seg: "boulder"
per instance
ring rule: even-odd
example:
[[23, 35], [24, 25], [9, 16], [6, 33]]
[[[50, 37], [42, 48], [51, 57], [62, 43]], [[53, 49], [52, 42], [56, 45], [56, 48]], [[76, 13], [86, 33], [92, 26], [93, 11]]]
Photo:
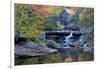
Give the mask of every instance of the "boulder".
[[79, 26], [74, 24], [67, 24], [69, 25], [65, 25], [63, 30], [67, 30], [78, 31], [80, 30]]
[[57, 49], [62, 47], [62, 45], [58, 43], [56, 43], [56, 42], [52, 40], [48, 40], [46, 44], [49, 48], [52, 48]]
[[22, 43], [22, 45], [18, 44], [15, 45], [15, 53], [16, 55], [25, 56], [23, 55], [28, 56], [41, 56], [51, 54], [57, 52], [57, 51], [58, 50], [49, 48], [44, 44], [38, 44], [31, 42], [27, 42], [27, 43], [23, 45]]

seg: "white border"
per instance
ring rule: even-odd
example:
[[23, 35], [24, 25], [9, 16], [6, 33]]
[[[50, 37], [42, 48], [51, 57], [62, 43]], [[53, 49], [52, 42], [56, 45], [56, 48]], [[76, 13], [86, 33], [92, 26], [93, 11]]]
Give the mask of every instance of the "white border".
[[[12, 0], [12, 3], [25, 3], [25, 4], [43, 4], [43, 5], [57, 5], [57, 6], [76, 6], [76, 7], [91, 7], [92, 8], [93, 7], [94, 8], [95, 7], [95, 1], [94, 0], [84, 0], [83, 2], [82, 0], [69, 0], [68, 2], [67, 0]], [[91, 1], [91, 2], [90, 2]], [[90, 2], [90, 3], [89, 2]]]
[[[52, 0], [12, 0], [11, 3], [11, 68], [14, 69], [14, 68], [17, 69], [31, 69], [35, 68], [38, 69], [42, 68], [47, 69], [48, 66], [50, 68], [48, 69], [55, 68], [61, 69], [62, 67], [66, 68], [67, 65], [67, 68], [71, 68], [73, 65], [73, 69], [75, 67], [80, 67], [81, 69], [81, 66], [85, 66], [86, 65], [90, 66], [94, 64], [94, 62], [87, 62], [83, 63], [81, 62], [73, 63], [75, 62], [71, 63], [63, 63], [49, 64], [35, 65], [26, 65], [18, 66], [14, 66], [14, 3], [18, 3], [31, 4], [35, 4], [50, 5], [62, 6], [66, 6], [81, 7], [86, 7], [95, 8], [95, 2], [91, 0], [91, 3], [87, 3], [90, 1], [88, 0], [83, 0], [85, 1], [77, 0], [68, 0], [70, 1], [66, 0], [54, 0], [56, 1]], [[80, 66], [77, 65], [80, 63]]]

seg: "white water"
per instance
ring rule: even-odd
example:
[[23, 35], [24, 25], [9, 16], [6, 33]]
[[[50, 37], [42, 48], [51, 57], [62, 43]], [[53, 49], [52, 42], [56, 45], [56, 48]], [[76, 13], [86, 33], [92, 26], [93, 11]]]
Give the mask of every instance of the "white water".
[[66, 36], [64, 41], [64, 45], [68, 46], [69, 42], [70, 44], [70, 39], [72, 36], [72, 31], [69, 36]]

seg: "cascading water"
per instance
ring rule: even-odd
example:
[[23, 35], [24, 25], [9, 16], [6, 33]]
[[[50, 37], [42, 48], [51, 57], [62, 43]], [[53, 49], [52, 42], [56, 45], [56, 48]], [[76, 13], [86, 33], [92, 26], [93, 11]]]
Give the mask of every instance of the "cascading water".
[[[65, 61], [65, 59], [69, 57], [69, 56], [78, 57], [79, 53], [79, 52], [76, 48], [72, 48], [72, 50], [69, 44], [75, 42], [81, 39], [79, 38], [80, 37], [79, 35], [79, 37], [75, 38], [74, 39], [75, 35], [74, 37], [73, 34], [75, 31], [70, 31], [70, 35], [66, 36], [65, 37], [64, 43], [63, 44], [64, 48], [60, 49], [62, 50], [60, 51], [62, 60]], [[78, 38], [80, 39], [76, 40], [78, 39], [76, 38]]]
[[69, 44], [71, 42], [70, 39], [72, 36], [72, 32], [70, 32], [70, 35], [65, 37], [64, 44], [62, 44], [66, 47], [69, 47], [68, 43]]

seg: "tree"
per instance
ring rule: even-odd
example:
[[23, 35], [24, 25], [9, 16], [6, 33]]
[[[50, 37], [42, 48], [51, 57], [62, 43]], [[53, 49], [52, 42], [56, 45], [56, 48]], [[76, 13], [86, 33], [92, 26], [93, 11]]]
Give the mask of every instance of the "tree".
[[33, 5], [29, 4], [15, 4], [15, 31], [16, 33], [19, 32], [27, 36], [28, 37], [37, 37], [43, 30], [43, 25], [45, 18], [47, 18], [51, 13], [51, 7], [49, 6]]

